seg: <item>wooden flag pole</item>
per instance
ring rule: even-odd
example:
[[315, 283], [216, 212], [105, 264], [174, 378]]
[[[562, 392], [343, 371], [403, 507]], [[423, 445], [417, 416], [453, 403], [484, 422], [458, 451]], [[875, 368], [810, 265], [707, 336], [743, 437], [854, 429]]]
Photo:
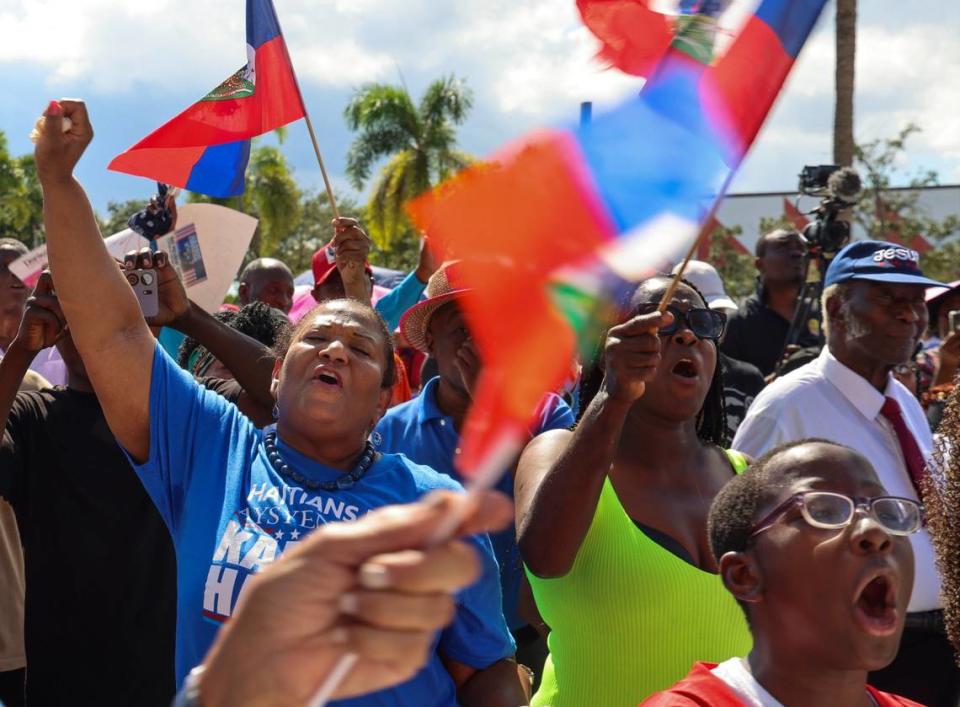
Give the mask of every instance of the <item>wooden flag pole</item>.
[[[283, 47], [287, 60], [290, 65], [294, 83], [303, 109], [304, 117], [319, 166], [327, 195], [335, 220], [339, 220], [340, 216], [333, 190], [319, 147], [316, 135], [303, 95], [288, 47], [284, 40]], [[349, 261], [338, 266], [347, 296], [356, 298], [369, 303], [368, 297], [360, 294], [366, 291], [365, 281], [367, 277], [363, 263], [355, 261]], [[344, 676], [349, 670], [343, 663], [340, 667]], [[279, 29], [279, 20], [274, 9], [274, 15]], [[368, 244], [373, 243], [367, 235]], [[337, 683], [342, 680], [342, 676], [338, 678]]]
[[730, 170], [722, 185], [714, 202], [703, 223], [701, 231], [690, 247], [681, 265], [664, 294], [658, 306], [658, 312], [662, 314], [670, 302], [677, 288], [690, 261], [704, 240], [709, 234], [706, 227], [711, 222], [717, 211], [722, 200], [725, 196], [735, 174], [735, 170]]
[[[318, 144], [312, 122], [304, 104], [304, 117], [321, 172], [322, 177], [331, 207], [335, 218], [340, 218], [331, 183], [324, 164]], [[301, 95], [301, 102], [303, 102], [302, 93]], [[297, 87], [299, 93], [299, 84]], [[296, 76], [294, 72], [295, 82]]]
[[[293, 79], [304, 113], [304, 117], [321, 172], [322, 177], [331, 207], [335, 218], [340, 218], [331, 183], [324, 164], [310, 116], [306, 106], [296, 71], [286, 43], [284, 38], [282, 45], [290, 68]], [[281, 36], [283, 35], [279, 20], [271, 2], [271, 8]]]

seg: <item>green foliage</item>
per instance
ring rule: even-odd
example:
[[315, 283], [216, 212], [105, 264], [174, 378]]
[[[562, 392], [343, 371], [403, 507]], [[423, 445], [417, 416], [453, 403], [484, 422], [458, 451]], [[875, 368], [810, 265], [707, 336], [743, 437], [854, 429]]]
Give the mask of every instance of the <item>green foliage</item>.
[[950, 282], [960, 279], [960, 241], [954, 239], [948, 242], [944, 242], [921, 256], [922, 267], [925, 275], [941, 282]]
[[[265, 251], [263, 255], [280, 259], [288, 265], [295, 275], [310, 269], [313, 254], [331, 240], [333, 236], [332, 221], [334, 217], [326, 191], [318, 192], [307, 192], [303, 194], [299, 204], [299, 210], [301, 217], [297, 226], [280, 239], [270, 251]], [[351, 197], [335, 194], [340, 215], [347, 217], [358, 217], [361, 210], [360, 205]]]
[[773, 217], [761, 217], [759, 225], [758, 235], [762, 237], [764, 235], [782, 229], [792, 231], [796, 230], [795, 225], [784, 215], [783, 214]]
[[375, 265], [405, 272], [413, 271], [419, 262], [420, 236], [413, 227], [408, 224], [405, 231], [392, 243], [389, 249], [375, 247], [370, 254], [370, 262]]
[[250, 205], [260, 220], [259, 231], [259, 250], [263, 253], [272, 252], [280, 241], [296, 229], [300, 222], [301, 216], [300, 200], [301, 194], [286, 159], [276, 146], [262, 146], [253, 150], [247, 174]]
[[733, 244], [733, 240], [743, 234], [740, 226], [729, 227], [719, 226], [709, 237], [709, 248], [707, 261], [716, 268], [724, 284], [724, 288], [728, 296], [738, 301], [754, 292], [757, 273], [753, 257], [738, 251]]
[[960, 217], [952, 215], [940, 220], [926, 214], [919, 203], [920, 188], [939, 185], [939, 178], [935, 171], [923, 171], [910, 178], [907, 184], [910, 190], [892, 190], [892, 181], [896, 174], [898, 162], [909, 138], [922, 129], [910, 122], [894, 138], [879, 138], [857, 146], [855, 150], [856, 166], [863, 180], [864, 190], [853, 218], [871, 238], [889, 240], [894, 233], [907, 245], [919, 236], [926, 238], [935, 248], [921, 256], [921, 263], [926, 275], [947, 281], [960, 278], [960, 244], [953, 236], [960, 232]]
[[44, 241], [42, 217], [42, 195], [35, 168], [33, 156], [29, 154], [16, 157], [10, 155], [4, 133], [0, 130], [0, 237], [11, 237], [19, 239], [32, 248], [40, 244]]
[[361, 189], [370, 178], [374, 167], [380, 160], [387, 159], [376, 179], [366, 210], [366, 224], [373, 239], [387, 253], [395, 253], [397, 259], [405, 261], [409, 250], [416, 247], [418, 237], [405, 215], [404, 208], [407, 202], [465, 167], [470, 161], [469, 157], [456, 149], [456, 126], [464, 122], [473, 103], [472, 92], [452, 75], [433, 82], [427, 89], [417, 107], [405, 87], [383, 84], [366, 84], [355, 93], [344, 111], [345, 120], [350, 130], [359, 133], [348, 150], [346, 172], [355, 188]]

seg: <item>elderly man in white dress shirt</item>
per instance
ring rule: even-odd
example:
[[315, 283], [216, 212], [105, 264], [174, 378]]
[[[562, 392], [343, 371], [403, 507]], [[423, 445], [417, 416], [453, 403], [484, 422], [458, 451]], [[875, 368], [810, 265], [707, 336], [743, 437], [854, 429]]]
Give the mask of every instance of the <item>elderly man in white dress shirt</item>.
[[[890, 374], [895, 366], [908, 360], [928, 323], [924, 297], [926, 287], [940, 284], [923, 276], [916, 251], [892, 243], [860, 240], [845, 247], [833, 260], [824, 279], [823, 309], [827, 343], [819, 358], [770, 384], [754, 401], [733, 442], [733, 448], [755, 457], [782, 443], [809, 437], [825, 438], [854, 448], [871, 462], [888, 493], [918, 500], [924, 462], [931, 452], [932, 438], [924, 413], [915, 397]], [[909, 604], [907, 624], [896, 661], [883, 671], [871, 675], [871, 684], [927, 705], [957, 705], [960, 694], [960, 675], [943, 628], [939, 582], [930, 535], [924, 529], [911, 537], [916, 563], [914, 590]]]

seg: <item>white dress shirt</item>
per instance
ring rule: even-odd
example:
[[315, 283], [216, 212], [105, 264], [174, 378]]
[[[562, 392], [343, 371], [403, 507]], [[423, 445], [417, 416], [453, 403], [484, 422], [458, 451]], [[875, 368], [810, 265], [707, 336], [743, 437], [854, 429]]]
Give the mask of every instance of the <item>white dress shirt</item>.
[[[865, 379], [838, 361], [825, 347], [818, 359], [773, 382], [756, 397], [731, 444], [734, 449], [756, 458], [779, 444], [811, 437], [822, 438], [848, 446], [859, 452], [871, 462], [882, 484], [889, 494], [918, 500], [894, 429], [879, 413], [886, 396], [892, 397], [899, 404], [905, 421], [924, 457], [929, 459], [933, 442], [928, 423], [918, 402], [908, 389], [891, 376], [882, 394]], [[936, 570], [934, 552], [929, 534], [923, 529], [910, 537], [915, 557], [915, 581], [908, 611], [915, 612], [941, 608], [939, 577]]]

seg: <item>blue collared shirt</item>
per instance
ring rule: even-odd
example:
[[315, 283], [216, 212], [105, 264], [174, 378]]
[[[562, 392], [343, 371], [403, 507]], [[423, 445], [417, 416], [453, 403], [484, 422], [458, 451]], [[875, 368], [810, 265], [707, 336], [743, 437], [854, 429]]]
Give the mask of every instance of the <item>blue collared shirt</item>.
[[389, 330], [392, 331], [396, 329], [403, 314], [419, 301], [427, 285], [417, 278], [415, 272], [410, 272], [400, 283], [377, 301], [375, 307], [376, 311], [381, 315], [387, 324]]
[[[443, 413], [437, 402], [437, 388], [441, 379], [435, 377], [426, 383], [420, 395], [387, 411], [376, 428], [379, 438], [374, 439], [382, 452], [403, 454], [415, 463], [430, 467], [461, 482], [465, 481], [455, 467], [455, 461], [460, 452], [460, 436], [454, 425], [453, 418]], [[511, 629], [519, 628], [526, 623], [517, 616], [516, 606], [522, 575], [522, 569], [514, 528], [510, 528], [490, 536], [500, 568], [505, 617]], [[562, 398], [551, 393], [545, 396], [538, 410], [538, 417], [529, 430], [533, 436], [549, 430], [569, 428], [575, 421], [572, 411]], [[495, 488], [513, 498], [513, 475], [506, 470]]]

